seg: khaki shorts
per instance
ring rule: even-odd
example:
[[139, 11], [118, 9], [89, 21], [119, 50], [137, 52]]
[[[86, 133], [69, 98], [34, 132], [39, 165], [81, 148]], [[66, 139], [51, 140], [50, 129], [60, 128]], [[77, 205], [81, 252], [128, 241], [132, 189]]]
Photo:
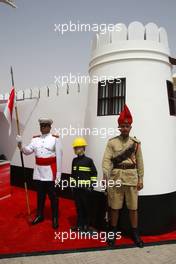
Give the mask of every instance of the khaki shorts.
[[126, 204], [128, 209], [133, 210], [137, 210], [138, 206], [138, 191], [136, 186], [127, 186], [123, 185], [120, 187], [116, 187], [116, 186], [108, 188], [108, 201], [109, 207], [111, 207], [113, 209], [120, 209], [123, 207], [124, 199], [125, 197]]

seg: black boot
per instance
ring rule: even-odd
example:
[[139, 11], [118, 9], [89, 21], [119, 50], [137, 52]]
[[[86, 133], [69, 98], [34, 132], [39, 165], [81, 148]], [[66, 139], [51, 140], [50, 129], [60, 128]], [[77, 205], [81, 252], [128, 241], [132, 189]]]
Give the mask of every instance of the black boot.
[[41, 215], [37, 215], [35, 219], [32, 221], [32, 225], [38, 224], [39, 223], [43, 221], [44, 219], [45, 218]]
[[116, 227], [114, 227], [110, 226], [109, 231], [107, 233], [107, 242], [110, 247], [114, 247], [115, 246], [116, 238]]
[[132, 239], [135, 243], [137, 247], [142, 248], [144, 247], [144, 243], [140, 237], [139, 232], [137, 228], [132, 228]]
[[58, 199], [56, 198], [52, 200], [51, 201], [52, 216], [52, 227], [55, 229], [57, 229], [59, 225], [58, 224]]
[[55, 230], [56, 229], [59, 227], [58, 222], [58, 217], [53, 217], [52, 222], [52, 226]]
[[71, 227], [71, 231], [76, 232], [83, 231], [83, 226], [81, 225], [76, 225]]

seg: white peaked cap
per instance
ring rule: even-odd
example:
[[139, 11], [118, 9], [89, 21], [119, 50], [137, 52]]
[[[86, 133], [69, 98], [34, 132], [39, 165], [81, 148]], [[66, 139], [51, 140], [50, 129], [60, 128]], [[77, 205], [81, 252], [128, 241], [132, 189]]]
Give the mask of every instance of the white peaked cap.
[[50, 124], [50, 126], [53, 122], [53, 120], [49, 118], [41, 118], [37, 121], [41, 124]]

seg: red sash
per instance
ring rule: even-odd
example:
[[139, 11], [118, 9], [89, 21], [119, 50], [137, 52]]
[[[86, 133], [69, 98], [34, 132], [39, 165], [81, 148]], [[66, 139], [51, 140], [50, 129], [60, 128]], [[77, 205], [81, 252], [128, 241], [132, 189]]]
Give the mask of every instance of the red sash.
[[36, 157], [36, 164], [42, 166], [50, 166], [53, 174], [53, 180], [57, 179], [56, 178], [57, 166], [56, 161], [56, 157], [42, 158]]

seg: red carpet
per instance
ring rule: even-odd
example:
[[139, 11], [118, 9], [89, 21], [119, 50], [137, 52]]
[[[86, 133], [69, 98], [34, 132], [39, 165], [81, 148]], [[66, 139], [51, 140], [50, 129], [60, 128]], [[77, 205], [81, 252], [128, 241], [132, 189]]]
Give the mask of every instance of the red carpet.
[[[12, 193], [11, 197], [0, 201], [0, 257], [2, 258], [11, 254], [28, 254], [40, 252], [57, 251], [67, 251], [95, 249], [103, 249], [108, 248], [105, 242], [103, 242], [99, 239], [66, 239], [63, 243], [58, 237], [58, 232], [69, 232], [70, 226], [74, 225], [76, 220], [76, 215], [74, 203], [73, 201], [66, 199], [60, 198], [60, 204], [59, 208], [60, 218], [60, 226], [58, 230], [54, 231], [51, 225], [51, 213], [49, 200], [46, 200], [45, 221], [37, 225], [33, 226], [28, 223], [27, 219], [25, 199], [25, 194], [23, 189], [15, 187], [12, 187]], [[144, 243], [152, 243], [174, 241], [176, 242], [176, 231], [171, 233], [165, 234], [158, 236], [149, 236], [143, 237]], [[33, 216], [35, 215], [36, 199], [36, 193], [32, 191], [29, 192], [30, 198], [30, 204]], [[130, 239], [122, 237], [117, 243], [119, 247], [133, 246], [133, 243]]]

